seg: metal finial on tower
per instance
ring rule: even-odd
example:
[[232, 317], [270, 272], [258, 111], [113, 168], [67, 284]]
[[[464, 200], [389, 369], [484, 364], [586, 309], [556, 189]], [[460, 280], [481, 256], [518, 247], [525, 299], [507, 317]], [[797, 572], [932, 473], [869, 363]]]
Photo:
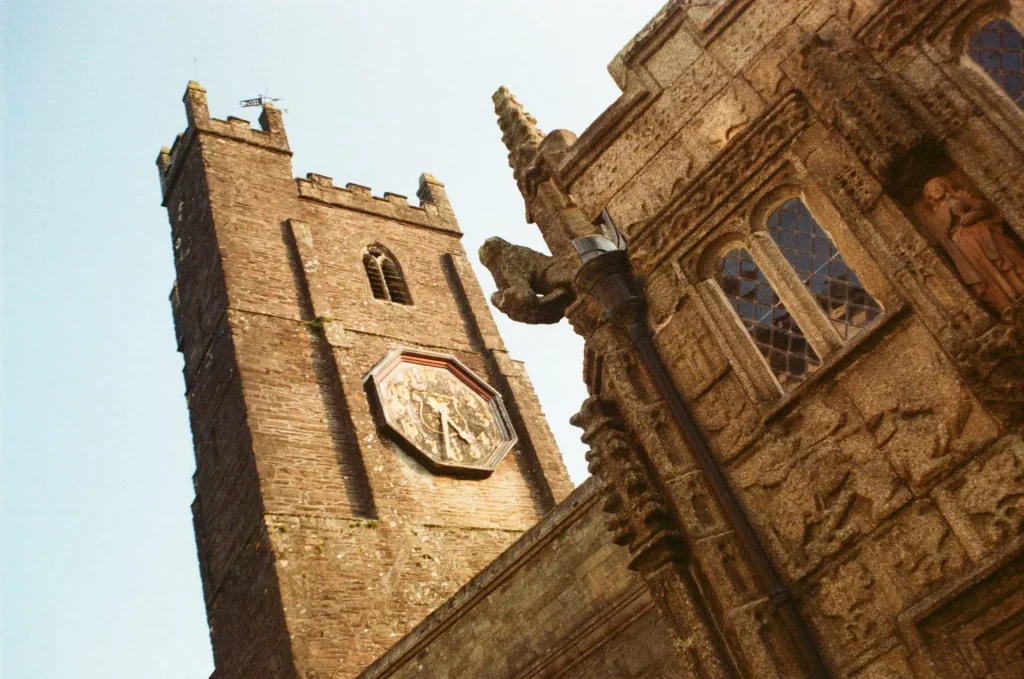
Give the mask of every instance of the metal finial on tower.
[[535, 158], [540, 144], [545, 136], [537, 127], [537, 120], [527, 112], [512, 93], [502, 85], [492, 97], [498, 119], [498, 124], [503, 134], [502, 140], [509, 152], [509, 163], [517, 180], [521, 179], [521, 174]]

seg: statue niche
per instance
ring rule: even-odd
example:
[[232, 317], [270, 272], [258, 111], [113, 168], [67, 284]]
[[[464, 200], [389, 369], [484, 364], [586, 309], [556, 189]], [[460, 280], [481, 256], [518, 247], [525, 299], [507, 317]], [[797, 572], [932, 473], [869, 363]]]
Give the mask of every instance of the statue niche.
[[1015, 236], [1010, 233], [1003, 217], [991, 202], [976, 195], [947, 176], [931, 178], [925, 185], [923, 191], [924, 206], [923, 215], [931, 235], [952, 261], [961, 279], [977, 297], [993, 310], [1001, 314], [1012, 306], [1014, 302], [1024, 296], [1024, 250]]
[[491, 297], [491, 303], [513, 320], [529, 324], [556, 324], [564, 317], [566, 310], [575, 299], [573, 277], [578, 264], [575, 255], [564, 257], [552, 257], [523, 246], [512, 244], [497, 236], [486, 240], [479, 250], [480, 261], [490, 271], [498, 289]]

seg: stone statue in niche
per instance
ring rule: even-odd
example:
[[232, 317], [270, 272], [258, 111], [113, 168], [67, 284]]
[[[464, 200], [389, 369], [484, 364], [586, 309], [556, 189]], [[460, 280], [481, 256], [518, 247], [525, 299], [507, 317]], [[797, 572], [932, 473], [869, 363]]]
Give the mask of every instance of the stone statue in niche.
[[1003, 217], [990, 202], [959, 186], [949, 177], [935, 177], [926, 183], [923, 193], [928, 209], [932, 233], [952, 260], [961, 278], [979, 299], [1001, 314], [1024, 295], [1024, 253], [1019, 243], [1007, 233]]

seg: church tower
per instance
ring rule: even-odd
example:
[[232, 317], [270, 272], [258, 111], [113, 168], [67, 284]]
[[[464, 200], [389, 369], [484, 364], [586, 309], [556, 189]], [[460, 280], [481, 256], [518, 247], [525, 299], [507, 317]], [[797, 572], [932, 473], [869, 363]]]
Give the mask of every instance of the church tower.
[[398, 195], [372, 196], [368, 188], [353, 184], [337, 188], [326, 175], [294, 179], [281, 112], [266, 104], [256, 130], [246, 120], [210, 118], [204, 90], [193, 81], [184, 96], [188, 128], [158, 159], [164, 204], [170, 217], [177, 275], [171, 298], [184, 372], [196, 456], [194, 522], [217, 677], [353, 677], [493, 559], [571, 490], [571, 484], [522, 364], [509, 359], [460, 241], [461, 233], [441, 182], [421, 175], [417, 207]]

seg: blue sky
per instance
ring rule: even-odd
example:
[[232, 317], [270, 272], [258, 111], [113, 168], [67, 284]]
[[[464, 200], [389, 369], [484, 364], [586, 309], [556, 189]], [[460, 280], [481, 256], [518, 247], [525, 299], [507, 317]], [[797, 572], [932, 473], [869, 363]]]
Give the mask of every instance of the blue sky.
[[[664, 0], [398, 1], [355, 2], [186, 0], [1, 0], [2, 71], [0, 94], [3, 333], [2, 644], [0, 675], [8, 679], [204, 678], [212, 669], [189, 511], [194, 459], [167, 295], [174, 277], [167, 216], [161, 207], [154, 158], [186, 124], [180, 100], [188, 80], [197, 79], [207, 88], [213, 116], [257, 117], [237, 102], [265, 91], [282, 98], [296, 176], [310, 172], [414, 197], [418, 175], [426, 170], [445, 182], [471, 253], [491, 234], [540, 248], [534, 227], [527, 225], [492, 112], [490, 94], [501, 84], [509, 86], [546, 129], [583, 130], [619, 93], [604, 67], [656, 11]], [[581, 380], [581, 345], [565, 323], [552, 329], [518, 326], [498, 316], [511, 355], [525, 361], [576, 482], [586, 476], [578, 432], [566, 423], [585, 395]], [[489, 275], [477, 266], [486, 290], [492, 289]]]

